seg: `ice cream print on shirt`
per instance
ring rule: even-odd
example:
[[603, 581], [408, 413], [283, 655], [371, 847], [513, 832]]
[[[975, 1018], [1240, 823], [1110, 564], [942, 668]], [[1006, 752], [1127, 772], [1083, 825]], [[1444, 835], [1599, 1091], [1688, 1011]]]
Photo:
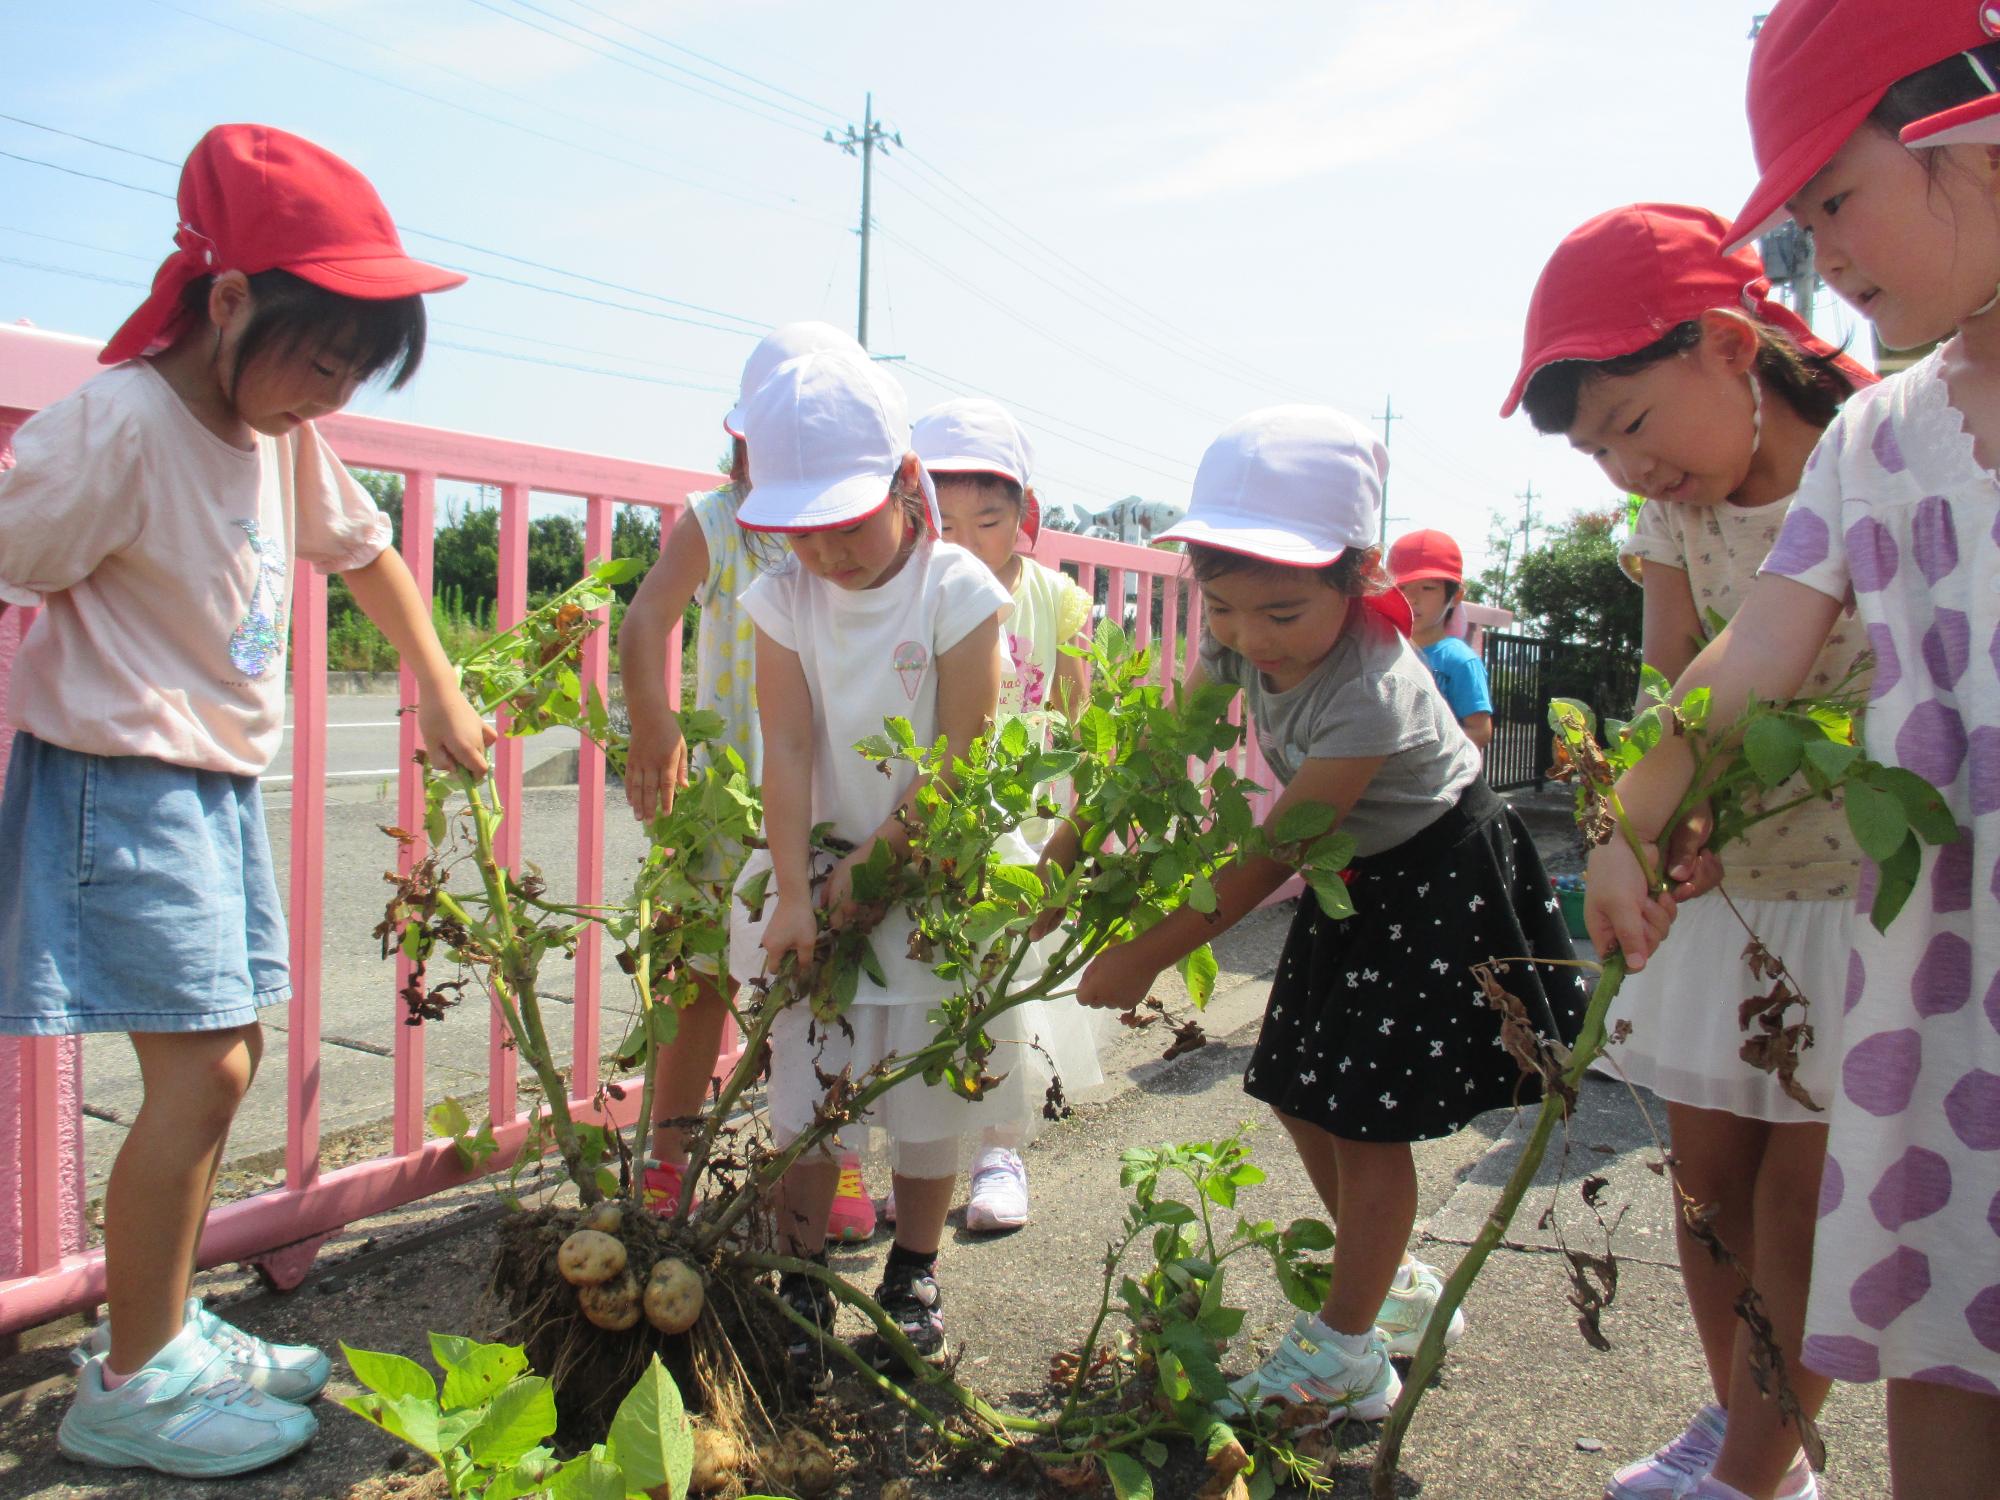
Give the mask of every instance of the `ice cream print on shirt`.
[[899, 643], [893, 650], [892, 663], [907, 696], [913, 703], [916, 699], [929, 661], [928, 653], [923, 643], [911, 640]]
[[283, 604], [286, 564], [281, 550], [263, 539], [255, 521], [239, 520], [233, 523], [247, 533], [251, 548], [257, 559], [258, 572], [250, 594], [249, 609], [230, 637], [229, 652], [233, 665], [249, 679], [263, 678], [282, 654], [284, 629]]
[[1009, 631], [1006, 639], [1012, 670], [1007, 681], [1002, 684], [1001, 707], [1015, 710], [1030, 710], [1043, 706], [1045, 692], [1045, 674], [1042, 668], [1032, 660], [1032, 646], [1023, 643], [1017, 635]]

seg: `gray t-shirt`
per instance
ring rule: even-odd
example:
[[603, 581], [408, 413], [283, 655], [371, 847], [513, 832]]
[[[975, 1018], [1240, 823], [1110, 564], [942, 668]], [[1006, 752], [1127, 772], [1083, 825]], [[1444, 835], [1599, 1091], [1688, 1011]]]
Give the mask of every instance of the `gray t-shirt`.
[[1199, 659], [1210, 680], [1240, 686], [1263, 756], [1281, 783], [1289, 784], [1308, 759], [1387, 758], [1340, 826], [1355, 839], [1357, 855], [1374, 855], [1402, 843], [1438, 818], [1481, 773], [1481, 755], [1462, 730], [1419, 653], [1395, 627], [1373, 610], [1356, 608], [1333, 649], [1300, 684], [1281, 692], [1267, 688], [1258, 669], [1203, 631]]

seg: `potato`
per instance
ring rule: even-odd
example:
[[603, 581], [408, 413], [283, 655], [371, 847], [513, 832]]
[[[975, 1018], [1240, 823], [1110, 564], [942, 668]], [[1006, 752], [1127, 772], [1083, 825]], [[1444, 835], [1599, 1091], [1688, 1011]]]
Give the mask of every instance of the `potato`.
[[673, 1257], [663, 1257], [653, 1266], [644, 1294], [644, 1311], [649, 1322], [660, 1332], [671, 1335], [683, 1333], [698, 1320], [704, 1304], [704, 1288], [699, 1274], [683, 1261]]
[[614, 1281], [579, 1288], [578, 1299], [580, 1307], [587, 1319], [596, 1326], [608, 1331], [621, 1332], [636, 1326], [641, 1314], [641, 1295], [636, 1279], [627, 1271]]
[[707, 1494], [724, 1488], [744, 1466], [745, 1454], [742, 1445], [730, 1434], [698, 1421], [692, 1428], [694, 1454], [689, 1489], [692, 1494]]
[[789, 1491], [805, 1500], [812, 1500], [832, 1489], [837, 1479], [836, 1465], [830, 1451], [818, 1438], [803, 1430], [794, 1429], [784, 1433], [762, 1450], [760, 1465], [763, 1478], [775, 1488]]
[[579, 1228], [597, 1231], [615, 1236], [622, 1226], [623, 1209], [621, 1204], [613, 1200], [602, 1200], [586, 1212], [579, 1221]]
[[558, 1251], [558, 1269], [566, 1281], [578, 1287], [594, 1286], [613, 1280], [626, 1270], [627, 1253], [623, 1244], [611, 1235], [594, 1229], [582, 1229], [570, 1234]]

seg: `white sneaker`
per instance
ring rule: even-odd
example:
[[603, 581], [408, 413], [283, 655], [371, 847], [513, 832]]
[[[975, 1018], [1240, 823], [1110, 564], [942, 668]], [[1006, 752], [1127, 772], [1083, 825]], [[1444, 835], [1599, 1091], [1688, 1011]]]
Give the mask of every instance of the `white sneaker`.
[[[330, 1377], [330, 1361], [323, 1352], [309, 1345], [274, 1344], [243, 1331], [209, 1310], [199, 1298], [189, 1298], [184, 1309], [185, 1326], [193, 1327], [227, 1358], [236, 1375], [262, 1394], [302, 1405], [316, 1398]], [[72, 1354], [72, 1360], [80, 1369], [92, 1356], [108, 1354], [110, 1347], [109, 1319], [102, 1319]]]
[[[1414, 1357], [1442, 1294], [1442, 1276], [1432, 1267], [1413, 1258], [1408, 1262], [1409, 1286], [1393, 1284], [1378, 1314], [1377, 1325], [1383, 1335], [1389, 1354], [1395, 1357]], [[1444, 1337], [1444, 1348], [1452, 1348], [1463, 1336], [1466, 1326], [1462, 1310], [1455, 1307]], [[1399, 1269], [1398, 1284], [1403, 1280]]]
[[1611, 1478], [1605, 1489], [1606, 1500], [1682, 1500], [1716, 1463], [1726, 1427], [1726, 1412], [1715, 1404], [1701, 1406], [1685, 1430], [1648, 1457], [1622, 1467]]
[[260, 1393], [235, 1373], [228, 1358], [190, 1324], [115, 1390], [104, 1389], [104, 1356], [90, 1356], [79, 1375], [76, 1395], [58, 1430], [59, 1451], [74, 1460], [111, 1468], [143, 1467], [183, 1478], [225, 1477], [264, 1467], [304, 1447], [317, 1432], [317, 1420], [309, 1409]]
[[1379, 1330], [1372, 1336], [1366, 1353], [1351, 1355], [1323, 1338], [1312, 1315], [1301, 1312], [1278, 1346], [1255, 1371], [1230, 1383], [1239, 1410], [1275, 1401], [1288, 1405], [1314, 1403], [1327, 1407], [1330, 1418], [1372, 1421], [1385, 1417], [1401, 1393], [1402, 1382], [1391, 1363]]
[[974, 1161], [965, 1223], [968, 1232], [985, 1233], [1015, 1230], [1026, 1225], [1029, 1215], [1026, 1171], [1022, 1159], [1014, 1150], [1002, 1147], [989, 1147], [978, 1154]]

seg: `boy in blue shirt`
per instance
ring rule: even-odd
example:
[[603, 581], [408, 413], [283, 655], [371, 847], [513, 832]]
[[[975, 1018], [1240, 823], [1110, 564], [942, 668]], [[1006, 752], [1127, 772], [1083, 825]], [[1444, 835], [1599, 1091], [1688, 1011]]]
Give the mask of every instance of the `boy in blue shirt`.
[[1493, 713], [1486, 671], [1480, 658], [1455, 634], [1447, 633], [1451, 615], [1462, 586], [1462, 556], [1458, 544], [1442, 531], [1426, 530], [1403, 535], [1390, 549], [1387, 570], [1410, 604], [1414, 620], [1411, 641], [1418, 647], [1442, 693], [1469, 738], [1484, 753], [1493, 736]]

